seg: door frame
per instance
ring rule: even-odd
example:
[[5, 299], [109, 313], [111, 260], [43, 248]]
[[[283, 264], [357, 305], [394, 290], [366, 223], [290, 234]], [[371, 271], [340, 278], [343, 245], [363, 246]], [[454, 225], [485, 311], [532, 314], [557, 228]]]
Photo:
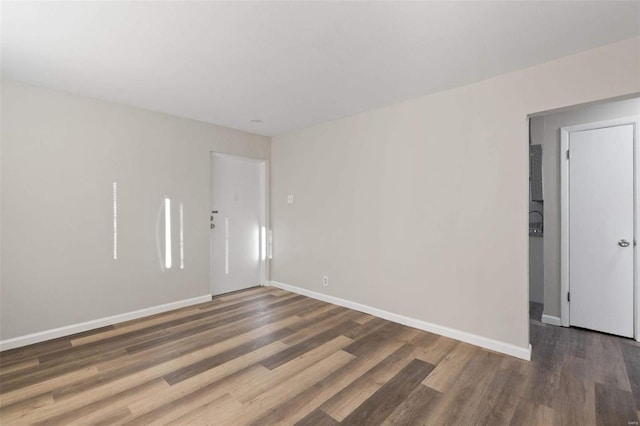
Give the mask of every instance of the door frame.
[[560, 226], [561, 249], [560, 254], [560, 271], [561, 277], [560, 284], [561, 326], [570, 327], [570, 305], [567, 296], [570, 290], [569, 263], [569, 163], [566, 153], [569, 149], [570, 134], [574, 132], [626, 125], [632, 125], [634, 129], [633, 135], [634, 163], [633, 167], [634, 173], [634, 183], [633, 188], [634, 198], [633, 203], [634, 207], [634, 245], [633, 249], [634, 267], [634, 337], [636, 341], [640, 341], [640, 315], [639, 311], [640, 303], [639, 275], [638, 266], [638, 250], [635, 243], [638, 239], [638, 227], [640, 226], [638, 189], [640, 188], [640, 173], [637, 168], [640, 164], [640, 151], [639, 147], [640, 133], [640, 115], [565, 127], [560, 128], [561, 137], [560, 150], [560, 211], [561, 215]]
[[[271, 245], [270, 241], [271, 237], [271, 230], [269, 224], [269, 160], [258, 158], [225, 153], [216, 151], [210, 151], [209, 160], [209, 199], [207, 217], [209, 216], [213, 202], [212, 198], [213, 190], [212, 186], [213, 182], [213, 175], [212, 158], [217, 157], [241, 160], [258, 163], [260, 166], [260, 254], [259, 258], [260, 264], [260, 286], [266, 285], [269, 275], [269, 264]], [[209, 231], [209, 288], [211, 295], [213, 295], [214, 281], [211, 264], [213, 254], [212, 249], [212, 245], [213, 233]]]

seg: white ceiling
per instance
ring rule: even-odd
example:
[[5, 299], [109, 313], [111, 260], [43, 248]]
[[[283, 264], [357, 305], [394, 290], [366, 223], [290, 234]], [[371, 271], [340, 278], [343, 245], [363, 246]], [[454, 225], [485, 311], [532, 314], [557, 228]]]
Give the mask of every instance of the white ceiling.
[[128, 2], [2, 2], [2, 74], [31, 83], [267, 135], [273, 135], [464, 84], [631, 37], [640, 34], [640, 2], [527, 2]]

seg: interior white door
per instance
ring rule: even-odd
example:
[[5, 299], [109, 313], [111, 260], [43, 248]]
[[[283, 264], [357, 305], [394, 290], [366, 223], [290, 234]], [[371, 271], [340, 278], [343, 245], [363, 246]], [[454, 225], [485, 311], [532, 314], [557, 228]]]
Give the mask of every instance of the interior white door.
[[258, 160], [240, 158], [217, 154], [211, 154], [212, 201], [211, 258], [211, 293], [217, 295], [247, 288], [261, 284], [261, 246], [260, 242], [262, 209], [262, 162]]
[[591, 130], [572, 132], [569, 136], [569, 261], [570, 325], [577, 326], [622, 336], [633, 337], [634, 299], [634, 131], [632, 124]]

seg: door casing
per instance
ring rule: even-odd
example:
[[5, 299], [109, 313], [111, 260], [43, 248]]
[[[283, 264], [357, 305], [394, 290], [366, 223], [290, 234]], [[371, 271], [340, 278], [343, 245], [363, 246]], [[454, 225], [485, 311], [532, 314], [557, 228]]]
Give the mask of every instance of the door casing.
[[[560, 174], [561, 220], [560, 224], [561, 242], [560, 261], [561, 283], [560, 301], [561, 311], [561, 324], [565, 327], [570, 327], [570, 303], [567, 297], [570, 290], [569, 271], [569, 162], [566, 153], [569, 148], [570, 134], [574, 132], [625, 125], [632, 125], [634, 129], [633, 133], [634, 159], [634, 241], [638, 240], [638, 228], [640, 224], [638, 208], [639, 204], [638, 190], [640, 186], [640, 173], [638, 173], [638, 165], [640, 165], [640, 156], [638, 142], [640, 138], [640, 116], [628, 117], [578, 125], [561, 128], [560, 161]], [[640, 301], [638, 261], [638, 247], [634, 244], [633, 250], [634, 264], [634, 339], [640, 342], [640, 318], [639, 311]]]

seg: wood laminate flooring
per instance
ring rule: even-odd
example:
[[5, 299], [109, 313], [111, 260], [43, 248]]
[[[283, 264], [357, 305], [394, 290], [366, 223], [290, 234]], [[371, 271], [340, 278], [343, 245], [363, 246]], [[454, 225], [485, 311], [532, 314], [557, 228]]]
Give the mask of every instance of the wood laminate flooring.
[[543, 325], [535, 317], [531, 321], [533, 360], [528, 362], [271, 287], [261, 287], [216, 298], [211, 302], [0, 353], [0, 424], [191, 425], [205, 424], [396, 425], [637, 425], [640, 409], [640, 346], [632, 341], [602, 334]]

